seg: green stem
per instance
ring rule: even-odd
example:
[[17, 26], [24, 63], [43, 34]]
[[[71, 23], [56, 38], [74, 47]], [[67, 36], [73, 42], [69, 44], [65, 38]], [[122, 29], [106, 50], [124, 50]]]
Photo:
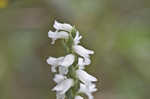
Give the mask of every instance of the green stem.
[[69, 67], [69, 71], [67, 75], [65, 75], [69, 78], [70, 78], [74, 80], [74, 86], [69, 89], [66, 93], [66, 99], [74, 99], [75, 97], [78, 93], [79, 85], [79, 81], [76, 75], [76, 71], [78, 68], [78, 64], [77, 66], [78, 60], [78, 59], [77, 55], [73, 52], [72, 48], [73, 42], [73, 37], [75, 37], [75, 33], [76, 31], [74, 27], [73, 29], [69, 34], [69, 39], [68, 40], [64, 40], [63, 43], [65, 50], [67, 54], [71, 53], [75, 55], [75, 61], [73, 65]]

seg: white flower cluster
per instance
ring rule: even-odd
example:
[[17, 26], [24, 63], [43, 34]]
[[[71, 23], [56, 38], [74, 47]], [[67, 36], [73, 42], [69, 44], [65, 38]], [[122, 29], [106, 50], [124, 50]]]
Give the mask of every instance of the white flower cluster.
[[[51, 31], [48, 32], [48, 37], [52, 39], [52, 43], [50, 44], [54, 44], [56, 39], [62, 39], [64, 42], [66, 47], [70, 50], [66, 56], [59, 57], [57, 58], [53, 57], [49, 57], [47, 60], [47, 62], [50, 66], [51, 64], [51, 71], [55, 73], [56, 73], [54, 78], [53, 80], [58, 84], [51, 90], [56, 91], [56, 95], [57, 99], [83, 99], [82, 95], [81, 97], [81, 93], [82, 93], [88, 96], [89, 99], [94, 99], [92, 93], [98, 90], [93, 82], [96, 82], [97, 80], [96, 78], [84, 71], [85, 67], [91, 63], [90, 56], [90, 54], [94, 54], [94, 52], [85, 48], [79, 44], [82, 37], [83, 36], [80, 36], [78, 31], [72, 26], [70, 24], [55, 22], [53, 26], [56, 30], [55, 32]], [[72, 97], [73, 98], [68, 98], [68, 97]]]

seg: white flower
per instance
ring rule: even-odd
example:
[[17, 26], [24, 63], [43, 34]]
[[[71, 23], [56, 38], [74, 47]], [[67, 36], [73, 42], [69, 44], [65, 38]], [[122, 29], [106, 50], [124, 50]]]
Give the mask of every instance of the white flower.
[[65, 99], [65, 94], [61, 94], [60, 92], [56, 92], [56, 99]]
[[74, 44], [76, 45], [80, 43], [80, 39], [82, 39], [82, 36], [79, 36], [79, 32], [77, 30], [76, 35], [74, 39]]
[[56, 72], [56, 68], [60, 65], [64, 58], [65, 57], [54, 58], [56, 57], [50, 57], [47, 59], [47, 63], [51, 65], [51, 70], [52, 72]]
[[87, 82], [87, 84], [92, 82], [96, 82], [97, 80], [95, 77], [89, 74], [83, 70], [79, 69], [76, 71], [77, 76], [80, 80], [81, 81], [86, 84]]
[[75, 59], [75, 58], [73, 54], [69, 54], [64, 57], [54, 58], [56, 57], [50, 57], [47, 59], [47, 63], [51, 65], [52, 65], [51, 68], [52, 72], [56, 72], [56, 68], [59, 66], [63, 66], [68, 68], [68, 67], [72, 65]]
[[56, 74], [53, 80], [57, 83], [59, 83], [66, 79], [67, 79], [67, 77], [63, 75], [59, 74]]
[[79, 69], [84, 69], [85, 67], [85, 65], [89, 65], [91, 62], [92, 61], [88, 58], [82, 59], [84, 58], [79, 57], [78, 59], [78, 63]]
[[85, 64], [84, 63], [83, 58], [79, 57], [78, 59], [78, 63], [79, 69], [84, 69], [85, 68]]
[[55, 91], [60, 92], [60, 94], [64, 94], [72, 87], [74, 83], [72, 79], [67, 79], [65, 80], [64, 80], [56, 85], [52, 90]]
[[89, 58], [89, 54], [94, 54], [94, 51], [90, 50], [89, 50], [85, 48], [80, 45], [74, 45], [73, 48], [76, 53], [81, 56], [85, 58]]
[[63, 75], [66, 75], [68, 72], [68, 68], [67, 67], [59, 66], [58, 70], [59, 68], [59, 73]]
[[71, 31], [73, 27], [69, 24], [63, 23], [59, 23], [59, 22], [55, 20], [53, 27], [57, 30], [63, 30], [71, 32], [69, 31]]
[[75, 96], [75, 99], [83, 99], [83, 97], [79, 96]]
[[82, 93], [86, 94], [87, 95], [89, 99], [94, 99], [93, 95], [91, 94], [94, 92], [98, 90], [95, 88], [95, 84], [90, 83], [90, 84], [87, 85], [80, 83], [80, 88], [79, 92]]
[[48, 37], [52, 39], [51, 45], [52, 44], [56, 43], [55, 42], [55, 40], [60, 39], [66, 39], [70, 36], [69, 35], [67, 32], [63, 31], [58, 31], [60, 32], [56, 31], [55, 32], [49, 31], [48, 33]]
[[62, 60], [61, 66], [68, 67], [72, 65], [75, 59], [75, 56], [73, 54], [69, 54], [65, 56], [63, 62]]

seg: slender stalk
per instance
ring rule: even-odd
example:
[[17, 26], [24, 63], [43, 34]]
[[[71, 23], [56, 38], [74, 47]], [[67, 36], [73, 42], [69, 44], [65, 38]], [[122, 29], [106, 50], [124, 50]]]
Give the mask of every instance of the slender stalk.
[[76, 34], [73, 32], [76, 32], [74, 27], [70, 33], [69, 32], [69, 37], [68, 41], [65, 41], [64, 39], [63, 43], [66, 53], [69, 54], [70, 53], [75, 55], [75, 61], [73, 65], [69, 67], [69, 71], [67, 75], [65, 75], [69, 78], [72, 78], [74, 81], [74, 86], [69, 89], [66, 93], [66, 99], [74, 99], [75, 97], [78, 93], [77, 94], [79, 87], [79, 80], [76, 75], [76, 70], [78, 69], [77, 62], [77, 55], [73, 52], [72, 48], [73, 42], [73, 36], [75, 36], [71, 34]]

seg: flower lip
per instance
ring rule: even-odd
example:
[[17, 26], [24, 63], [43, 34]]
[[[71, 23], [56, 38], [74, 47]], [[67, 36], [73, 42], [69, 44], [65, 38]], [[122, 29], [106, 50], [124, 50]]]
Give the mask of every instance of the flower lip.
[[64, 76], [60, 74], [56, 74], [53, 80], [57, 83], [59, 83], [67, 78], [65, 77], [67, 76]]
[[48, 37], [52, 39], [51, 45], [52, 44], [56, 43], [55, 42], [55, 40], [60, 39], [68, 39], [69, 35], [67, 32], [63, 31], [58, 31], [60, 32], [56, 31], [55, 32], [49, 31], [48, 33]]
[[81, 83], [80, 82], [80, 87], [79, 92], [83, 93], [87, 95], [89, 99], [94, 99], [94, 98], [92, 94], [94, 92], [98, 89], [95, 88], [95, 84], [86, 85]]
[[76, 53], [81, 56], [85, 58], [88, 58], [89, 56], [89, 54], [94, 54], [94, 51], [90, 50], [87, 49], [80, 45], [74, 45], [73, 48]]
[[63, 30], [71, 32], [69, 31], [71, 31], [73, 27], [69, 24], [65, 23], [59, 23], [59, 22], [55, 20], [53, 27], [57, 30]]
[[80, 96], [76, 96], [75, 99], [82, 99], [84, 98]]
[[65, 94], [73, 85], [74, 84], [72, 79], [67, 79], [63, 81], [62, 82], [57, 84], [52, 90], [55, 91], [60, 92], [60, 94]]
[[49, 65], [51, 65], [51, 70], [52, 72], [56, 72], [56, 68], [60, 65], [61, 61], [63, 61], [64, 57], [54, 58], [56, 57], [50, 57], [46, 60]]
[[81, 82], [82, 81], [84, 83], [88, 83], [95, 82], [98, 80], [93, 76], [84, 71], [85, 70], [78, 69], [76, 72], [77, 75]]
[[68, 67], [72, 65], [75, 60], [75, 56], [73, 54], [69, 54], [65, 56], [64, 59], [60, 65], [66, 67]]

